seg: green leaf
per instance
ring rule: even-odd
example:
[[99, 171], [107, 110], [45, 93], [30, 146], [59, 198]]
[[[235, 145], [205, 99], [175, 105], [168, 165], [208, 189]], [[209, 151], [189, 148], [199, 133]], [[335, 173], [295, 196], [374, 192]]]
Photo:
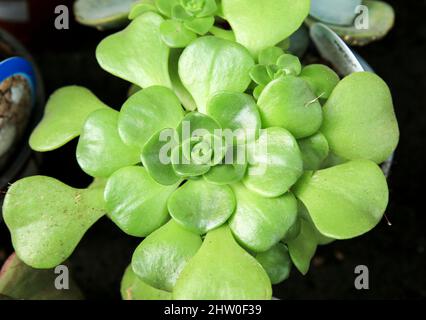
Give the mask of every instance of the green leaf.
[[257, 85], [253, 91], [253, 97], [257, 100], [258, 100], [261, 94], [265, 88], [265, 86], [263, 85], [258, 85], [258, 87]]
[[197, 108], [196, 104], [193, 98], [186, 88], [183, 85], [178, 73], [178, 63], [182, 50], [178, 49], [172, 49], [170, 53], [169, 66], [169, 71], [173, 89], [175, 93], [178, 97], [184, 107], [188, 111], [195, 111]]
[[171, 293], [161, 290], [155, 288], [144, 283], [133, 271], [130, 264], [126, 269], [121, 282], [121, 295], [123, 300], [171, 300], [172, 298]]
[[181, 2], [178, 0], [154, 0], [156, 6], [160, 12], [162, 14], [166, 16], [167, 17], [171, 17], [172, 15], [172, 10], [175, 6], [179, 4]]
[[354, 160], [341, 165], [311, 173], [307, 173], [298, 183], [295, 189], [295, 194], [305, 205], [316, 227], [324, 235], [336, 239], [349, 239], [363, 234], [369, 231], [378, 224], [384, 214], [388, 201], [388, 189], [385, 177], [379, 166], [369, 160]]
[[59, 276], [52, 270], [45, 270], [35, 269], [28, 266], [19, 259], [16, 254], [12, 254], [6, 261], [0, 271], [0, 294], [19, 300], [79, 300], [83, 299], [83, 295], [71, 277], [69, 280], [69, 288], [66, 290], [59, 290], [54, 287], [55, 279]]
[[292, 76], [287, 76], [273, 81], [264, 89], [258, 101], [263, 124], [265, 128], [276, 126], [283, 127], [292, 133], [297, 139], [307, 137], [316, 133], [320, 128], [322, 121], [322, 108], [316, 97], [305, 81], [299, 78]]
[[298, 142], [302, 155], [304, 170], [319, 170], [322, 164], [328, 156], [329, 152], [329, 146], [326, 138], [322, 133], [318, 132], [318, 133], [310, 137], [299, 140]]
[[289, 253], [288, 248], [284, 244], [278, 243], [266, 252], [259, 253], [255, 255], [256, 260], [260, 263], [267, 273], [270, 279], [272, 284], [278, 284], [285, 280], [289, 277], [291, 269], [292, 263]]
[[103, 103], [87, 89], [77, 86], [68, 86], [55, 91], [50, 97], [47, 103], [42, 121], [38, 125], [34, 130], [29, 141], [31, 148], [36, 151], [42, 152], [54, 150], [66, 144], [66, 143], [79, 136], [84, 123], [89, 114], [96, 110], [108, 107]]
[[284, 53], [283, 49], [278, 47], [269, 47], [265, 49], [264, 49], [259, 52], [258, 61], [260, 65], [275, 65], [277, 62], [279, 57], [281, 57]]
[[222, 0], [222, 7], [224, 16], [231, 26], [235, 33], [237, 41], [249, 49], [254, 56], [257, 56], [260, 51], [264, 49], [275, 45], [288, 37], [298, 29], [302, 24], [305, 18], [308, 16], [310, 8], [310, 0], [251, 0], [248, 4], [246, 0]]
[[288, 241], [293, 240], [300, 234], [301, 228], [301, 221], [300, 210], [299, 205], [300, 201], [298, 201], [298, 216], [296, 221], [288, 231], [286, 235], [282, 240], [283, 243], [287, 243]]
[[268, 84], [273, 80], [270, 75], [267, 69], [266, 65], [255, 65], [251, 70], [250, 72], [250, 76], [252, 80], [256, 83], [260, 85], [266, 86]]
[[180, 275], [173, 290], [173, 298], [178, 300], [271, 300], [272, 290], [268, 276], [259, 263], [236, 243], [228, 227], [223, 226], [208, 233], [204, 241], [202, 246], [195, 256], [190, 260]]
[[175, 5], [172, 9], [172, 19], [181, 21], [188, 20], [193, 18], [186, 10], [182, 5], [178, 4], [179, 5]]
[[153, 0], [139, 0], [139, 2], [135, 3], [132, 7], [128, 15], [129, 20], [133, 20], [139, 16], [147, 12], [157, 12], [157, 8], [154, 4]]
[[123, 167], [135, 164], [139, 162], [139, 153], [138, 149], [129, 147], [122, 142], [119, 135], [117, 126], [119, 114], [117, 111], [110, 109], [104, 109], [93, 112], [87, 119], [84, 125], [77, 147], [76, 155], [78, 163], [84, 172], [94, 177], [108, 177], [117, 170]]
[[205, 35], [211, 28], [214, 24], [215, 20], [214, 17], [205, 17], [203, 18], [196, 18], [192, 20], [185, 21], [184, 24], [186, 28], [198, 34], [199, 35]]
[[316, 235], [315, 231], [308, 221], [301, 219], [301, 230], [297, 238], [288, 242], [287, 244], [292, 261], [295, 266], [303, 275], [307, 274], [309, 269], [311, 260], [314, 256], [316, 251], [317, 246], [317, 242]]
[[297, 76], [301, 73], [302, 69], [302, 66], [298, 57], [290, 54], [282, 54], [277, 61], [277, 66], [281, 68], [284, 72], [285, 75], [293, 75]]
[[234, 214], [231, 218], [229, 224], [233, 233], [240, 243], [250, 250], [257, 252], [263, 252], [268, 250], [285, 237], [291, 227], [296, 223], [297, 217], [297, 202], [294, 196], [290, 193], [274, 198], [265, 198], [249, 190], [239, 183], [232, 186], [238, 203]]
[[328, 99], [340, 80], [339, 76], [329, 67], [321, 64], [313, 64], [305, 67], [302, 70], [300, 77], [307, 82], [317, 97], [324, 99]]
[[171, 87], [168, 71], [169, 49], [166, 44], [162, 41], [160, 34], [160, 25], [164, 21], [162, 17], [155, 13], [151, 12], [147, 12], [135, 19], [123, 30], [107, 37], [99, 44], [96, 51], [96, 55], [98, 62], [103, 69], [118, 77], [138, 85], [143, 88], [155, 85], [162, 85], [167, 87]]
[[265, 197], [277, 197], [287, 192], [291, 186], [295, 184], [303, 172], [303, 163], [300, 151], [296, 141], [293, 137], [287, 130], [280, 128], [269, 128], [263, 131], [256, 142], [249, 146], [249, 162], [248, 171], [243, 181], [247, 188]]
[[11, 233], [13, 245], [19, 258], [29, 266], [42, 269], [52, 268], [60, 264], [69, 257], [88, 229], [105, 213], [104, 204], [102, 196], [103, 188], [74, 189], [50, 177], [35, 176], [22, 179], [12, 184], [6, 195], [3, 206], [3, 218]]
[[171, 185], [177, 183], [180, 179], [175, 172], [172, 165], [172, 156], [171, 152], [178, 143], [177, 134], [174, 129], [165, 129], [158, 132], [152, 136], [143, 149], [141, 157], [143, 165], [146, 169], [151, 177], [157, 182], [163, 185]]
[[174, 48], [184, 48], [193, 41], [197, 37], [195, 33], [187, 28], [186, 27], [183, 22], [175, 20], [167, 20], [161, 23], [160, 30], [161, 38], [169, 47]]
[[235, 207], [235, 198], [233, 192], [229, 186], [222, 186], [211, 184], [203, 180], [194, 180], [189, 181], [173, 193], [169, 199], [168, 206], [170, 214], [174, 220], [186, 229], [198, 234], [202, 235], [213, 229], [218, 227], [225, 223], [232, 214]]
[[216, 5], [216, 0], [204, 0], [204, 4], [203, 8], [201, 12], [197, 13], [196, 17], [205, 17], [213, 15], [217, 12], [218, 8], [217, 3]]
[[251, 81], [249, 75], [250, 68], [255, 64], [247, 50], [239, 44], [211, 36], [207, 36], [199, 38], [190, 44], [183, 52], [179, 61], [179, 74], [183, 84], [193, 96], [197, 104], [199, 112], [205, 113], [208, 100], [215, 93], [225, 90], [237, 92], [245, 92]]
[[276, 64], [271, 64], [273, 65], [268, 65], [266, 66], [266, 70], [270, 79], [273, 80], [274, 80], [279, 77], [283, 75], [282, 69], [281, 71]]
[[138, 276], [147, 284], [157, 289], [171, 292], [179, 275], [187, 263], [196, 253], [201, 246], [202, 240], [199, 236], [184, 229], [172, 220], [145, 239], [144, 239], [134, 252], [132, 260], [132, 267], [134, 272]]
[[178, 187], [177, 183], [171, 186], [164, 186], [157, 183], [150, 177], [145, 168], [135, 166], [122, 168], [116, 172], [109, 178], [106, 186], [104, 195], [107, 211], [110, 218], [121, 230], [130, 235], [140, 237], [146, 237], [167, 222], [169, 218], [167, 207], [167, 201], [169, 197]]
[[333, 91], [324, 108], [324, 121], [321, 131], [326, 137], [329, 143], [331, 151], [338, 156], [347, 159], [368, 159], [378, 163], [385, 161], [395, 150], [399, 139], [399, 130], [393, 107], [391, 94], [385, 82], [375, 74], [367, 72], [361, 72], [352, 74], [343, 79]]
[[234, 183], [238, 182], [244, 178], [247, 168], [247, 161], [245, 151], [246, 151], [245, 146], [232, 146], [234, 147], [229, 147], [225, 156], [223, 163], [220, 164], [213, 167], [204, 175], [204, 179], [210, 183], [221, 185], [225, 185]]
[[[317, 229], [308, 211], [308, 210], [303, 203], [299, 200], [298, 203], [298, 208], [299, 220], [305, 219], [305, 221], [309, 222], [310, 226], [314, 230], [316, 238], [316, 241], [318, 245], [325, 245], [330, 243], [336, 240], [336, 239], [331, 238], [324, 235]], [[283, 240], [284, 244], [287, 241]], [[300, 229], [299, 232], [300, 234]]]
[[219, 38], [226, 40], [235, 42], [235, 36], [232, 30], [227, 30], [214, 26], [213, 25], [209, 31], [209, 32], [216, 37]]
[[179, 137], [179, 141], [182, 142], [192, 137], [201, 136], [208, 133], [214, 135], [215, 131], [221, 129], [220, 124], [214, 119], [208, 115], [197, 112], [191, 112], [186, 115], [181, 122], [177, 128], [177, 132]]
[[118, 130], [121, 138], [127, 145], [136, 149], [142, 150], [147, 141], [157, 132], [166, 128], [175, 128], [183, 118], [184, 114], [183, 109], [178, 99], [172, 90], [168, 88], [159, 86], [153, 86], [138, 92], [131, 96], [124, 104], [120, 112], [118, 123]]
[[224, 130], [231, 130], [234, 137], [237, 143], [245, 143], [256, 138], [261, 127], [261, 121], [259, 111], [255, 101], [252, 97], [247, 94], [223, 91], [212, 96], [207, 105], [206, 113], [218, 122]]

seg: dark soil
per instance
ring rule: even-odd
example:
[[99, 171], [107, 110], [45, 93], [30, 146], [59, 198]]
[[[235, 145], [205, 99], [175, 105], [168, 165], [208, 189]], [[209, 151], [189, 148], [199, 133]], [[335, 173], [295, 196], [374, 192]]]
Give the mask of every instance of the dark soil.
[[[401, 139], [389, 181], [391, 194], [387, 215], [393, 226], [383, 221], [379, 226], [367, 235], [353, 240], [337, 242], [319, 249], [308, 275], [303, 277], [294, 269], [289, 280], [275, 288], [275, 295], [282, 299], [417, 299], [426, 297], [426, 263], [425, 246], [426, 216], [421, 201], [424, 194], [423, 175], [425, 163], [426, 111], [426, 80], [425, 76], [426, 36], [426, 25], [424, 21], [426, 1], [388, 1], [396, 8], [397, 18], [394, 30], [384, 40], [357, 50], [386, 81], [391, 88], [401, 129]], [[102, 71], [98, 66], [94, 55], [96, 44], [107, 34], [73, 24], [70, 30], [57, 31], [53, 27], [53, 17], [42, 33], [35, 37], [30, 46], [43, 73], [47, 94], [64, 85], [76, 84], [88, 87], [106, 103], [119, 109], [129, 88], [126, 83]], [[125, 235], [105, 217], [88, 232], [71, 257], [71, 273], [89, 299], [118, 299], [120, 278], [140, 240]], [[71, 143], [63, 149], [45, 155], [41, 174], [55, 177], [75, 187], [84, 187], [90, 180], [79, 169], [74, 157], [75, 143]], [[354, 286], [354, 270], [357, 265], [368, 265], [370, 276], [370, 290], [357, 291]], [[10, 245], [3, 246], [9, 241], [5, 226], [0, 225], [0, 264], [11, 251]]]

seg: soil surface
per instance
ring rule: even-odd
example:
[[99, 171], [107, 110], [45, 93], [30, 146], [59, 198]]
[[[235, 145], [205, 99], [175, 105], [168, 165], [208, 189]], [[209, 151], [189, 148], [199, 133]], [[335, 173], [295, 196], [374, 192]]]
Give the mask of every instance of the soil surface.
[[[286, 299], [417, 299], [426, 297], [426, 261], [425, 246], [426, 216], [421, 201], [424, 193], [423, 180], [425, 158], [426, 116], [426, 80], [425, 76], [426, 36], [426, 25], [424, 21], [425, 1], [395, 1], [390, 1], [396, 10], [397, 18], [394, 30], [383, 40], [357, 50], [389, 85], [393, 93], [395, 107], [401, 130], [401, 140], [392, 169], [389, 181], [391, 199], [387, 213], [392, 226], [383, 221], [373, 231], [362, 237], [347, 241], [341, 241], [319, 248], [309, 273], [304, 278], [294, 269], [289, 280], [274, 288], [276, 297]], [[43, 73], [47, 94], [64, 85], [76, 84], [88, 87], [108, 105], [119, 108], [123, 102], [129, 85], [98, 68], [95, 57], [95, 46], [109, 32], [101, 32], [73, 24], [69, 30], [54, 30], [52, 17], [40, 34], [34, 34], [33, 42], [29, 45]], [[121, 276], [140, 240], [125, 235], [105, 217], [88, 232], [71, 257], [71, 273], [88, 299], [118, 299]], [[91, 181], [79, 169], [74, 157], [75, 141], [62, 149], [45, 155], [41, 174], [52, 176], [76, 187], [84, 187]], [[354, 270], [359, 264], [369, 267], [370, 289], [358, 291], [354, 285], [355, 275]], [[12, 250], [6, 228], [0, 225], [0, 264]]]

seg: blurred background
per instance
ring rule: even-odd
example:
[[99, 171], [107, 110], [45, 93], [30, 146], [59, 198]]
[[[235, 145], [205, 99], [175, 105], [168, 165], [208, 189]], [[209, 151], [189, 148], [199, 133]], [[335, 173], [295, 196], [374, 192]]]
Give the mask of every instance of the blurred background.
[[[391, 201], [387, 213], [391, 226], [383, 220], [377, 228], [362, 237], [347, 241], [341, 241], [319, 248], [308, 275], [303, 277], [295, 269], [288, 280], [273, 289], [277, 298], [288, 299], [416, 299], [426, 298], [426, 231], [426, 216], [422, 198], [425, 191], [423, 179], [426, 161], [426, 24], [424, 20], [426, 1], [389, 1], [396, 11], [395, 28], [382, 40], [356, 50], [388, 84], [393, 94], [395, 107], [401, 130], [401, 139], [392, 168], [389, 180]], [[46, 97], [61, 86], [75, 84], [85, 86], [111, 107], [120, 108], [126, 96], [129, 84], [108, 74], [99, 67], [95, 58], [95, 49], [98, 43], [112, 31], [102, 31], [79, 25], [71, 18], [69, 30], [57, 30], [54, 26], [54, 7], [59, 4], [65, 4], [72, 8], [72, 1], [45, 0], [41, 1], [29, 0], [30, 23], [23, 17], [8, 22], [0, 16], [0, 26], [10, 31], [28, 48], [40, 70], [44, 81]], [[70, 272], [88, 299], [119, 299], [119, 287], [122, 274], [140, 240], [124, 235], [108, 218], [103, 218], [87, 233], [70, 259]], [[40, 174], [54, 177], [74, 187], [85, 187], [91, 180], [79, 168], [75, 159], [75, 141], [61, 149], [44, 155], [42, 159], [37, 158], [40, 165]], [[367, 265], [370, 272], [370, 290], [357, 291], [354, 287], [354, 270], [357, 265]], [[0, 266], [13, 251], [8, 232], [4, 224], [0, 222]]]

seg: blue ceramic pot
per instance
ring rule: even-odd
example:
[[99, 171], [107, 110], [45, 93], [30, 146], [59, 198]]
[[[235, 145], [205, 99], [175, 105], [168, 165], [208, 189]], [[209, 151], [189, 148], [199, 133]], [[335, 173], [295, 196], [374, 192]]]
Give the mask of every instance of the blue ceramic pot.
[[[26, 50], [21, 46], [19, 42], [6, 32], [0, 29], [0, 190], [4, 191], [9, 183], [21, 177], [29, 167], [35, 167], [30, 163], [33, 155], [27, 143], [30, 134], [35, 125], [42, 116], [44, 105], [44, 98], [41, 78], [40, 78], [36, 68]], [[36, 173], [31, 169], [31, 174]]]

